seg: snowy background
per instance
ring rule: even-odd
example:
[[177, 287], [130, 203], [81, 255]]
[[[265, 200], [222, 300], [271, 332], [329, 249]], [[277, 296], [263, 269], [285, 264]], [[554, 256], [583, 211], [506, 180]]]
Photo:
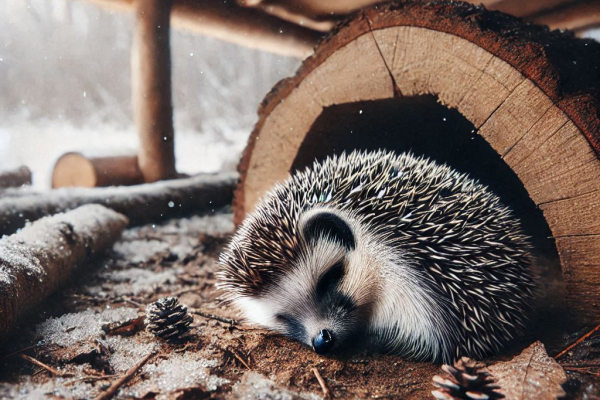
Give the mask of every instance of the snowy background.
[[[0, 121], [0, 171], [25, 165], [34, 171], [34, 187], [40, 189], [49, 188], [51, 171], [57, 158], [68, 151], [77, 151], [92, 155], [115, 155], [136, 151], [137, 141], [132, 119], [130, 77], [130, 50], [132, 41], [133, 15], [110, 11], [86, 2], [66, 0], [0, 0]], [[235, 168], [256, 118], [256, 111], [261, 100], [276, 82], [293, 74], [301, 61], [241, 47], [210, 38], [193, 35], [173, 29], [171, 37], [173, 73], [174, 122], [176, 133], [177, 170], [187, 173], [206, 172]], [[600, 28], [588, 32], [585, 36], [600, 39]]]
[[[132, 41], [133, 15], [104, 9], [86, 2], [63, 0], [0, 0], [0, 126], [0, 171], [26, 164], [33, 171], [35, 188], [49, 188], [51, 171], [57, 158], [68, 151], [78, 151], [94, 155], [132, 153], [138, 146], [132, 118], [130, 76], [130, 50]], [[171, 35], [177, 167], [180, 172], [193, 173], [235, 168], [250, 131], [257, 118], [256, 111], [261, 100], [277, 81], [294, 73], [301, 61], [241, 47], [210, 38], [193, 35], [173, 29]]]

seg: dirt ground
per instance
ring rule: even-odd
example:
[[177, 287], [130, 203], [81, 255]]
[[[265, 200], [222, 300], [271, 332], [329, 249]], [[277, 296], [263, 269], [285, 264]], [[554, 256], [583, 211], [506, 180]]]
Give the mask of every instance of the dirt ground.
[[[313, 370], [322, 376], [334, 399], [431, 399], [432, 377], [439, 372], [439, 366], [402, 360], [395, 356], [363, 354], [341, 358], [324, 357], [285, 337], [238, 322], [236, 313], [220, 300], [214, 286], [218, 255], [233, 230], [232, 215], [223, 214], [170, 221], [162, 225], [128, 229], [113, 249], [103, 259], [79, 267], [72, 282], [62, 291], [48, 300], [35, 316], [23, 322], [13, 338], [0, 352], [0, 399], [94, 399], [136, 363], [151, 353], [151, 359], [116, 393], [116, 399], [319, 399], [325, 396]], [[144, 305], [166, 296], [175, 296], [193, 312], [193, 328], [190, 335], [177, 344], [167, 344], [143, 330]], [[569, 398], [597, 399], [600, 369], [600, 336], [593, 335], [560, 360], [570, 378], [564, 386]], [[540, 332], [539, 327], [501, 359], [508, 359], [541, 335], [549, 354], [554, 355], [585, 333], [587, 328], [569, 330], [550, 324]], [[51, 371], [34, 364], [36, 359], [49, 367]]]

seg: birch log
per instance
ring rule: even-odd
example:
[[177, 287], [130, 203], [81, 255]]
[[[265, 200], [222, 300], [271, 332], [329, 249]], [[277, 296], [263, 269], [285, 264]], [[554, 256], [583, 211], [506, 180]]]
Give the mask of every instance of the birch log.
[[25, 314], [35, 308], [45, 298], [66, 282], [75, 267], [83, 267], [83, 263], [112, 245], [119, 237], [128, 222], [125, 216], [99, 205], [87, 205], [69, 212], [44, 218], [28, 226], [16, 234], [0, 239], [0, 340], [6, 337], [14, 327], [15, 323]]

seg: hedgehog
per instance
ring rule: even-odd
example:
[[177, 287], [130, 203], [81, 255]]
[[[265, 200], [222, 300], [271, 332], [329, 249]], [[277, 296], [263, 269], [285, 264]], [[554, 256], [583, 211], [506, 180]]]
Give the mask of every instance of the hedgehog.
[[334, 354], [366, 350], [395, 354], [413, 360], [449, 363], [464, 356], [481, 359], [495, 354], [523, 333], [534, 300], [535, 280], [530, 270], [531, 246], [513, 212], [487, 187], [461, 173], [423, 157], [380, 150], [371, 152], [359, 151], [333, 156], [295, 173], [264, 196], [255, 209], [243, 222], [220, 256], [218, 282], [226, 300], [232, 303], [249, 322], [289, 336], [309, 346], [318, 354]]

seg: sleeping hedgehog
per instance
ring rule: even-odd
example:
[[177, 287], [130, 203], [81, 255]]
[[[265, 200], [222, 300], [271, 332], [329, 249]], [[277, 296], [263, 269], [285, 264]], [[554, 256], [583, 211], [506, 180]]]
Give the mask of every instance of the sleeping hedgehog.
[[508, 342], [522, 334], [534, 295], [534, 279], [529, 267], [530, 261], [528, 237], [521, 233], [520, 223], [488, 188], [444, 165], [410, 155], [378, 151], [344, 154], [328, 158], [276, 185], [246, 219], [220, 257], [219, 286], [249, 322], [286, 334], [311, 347], [319, 354], [353, 351], [363, 347], [377, 351], [397, 354], [410, 359], [449, 363], [463, 355], [480, 359], [498, 352]]

